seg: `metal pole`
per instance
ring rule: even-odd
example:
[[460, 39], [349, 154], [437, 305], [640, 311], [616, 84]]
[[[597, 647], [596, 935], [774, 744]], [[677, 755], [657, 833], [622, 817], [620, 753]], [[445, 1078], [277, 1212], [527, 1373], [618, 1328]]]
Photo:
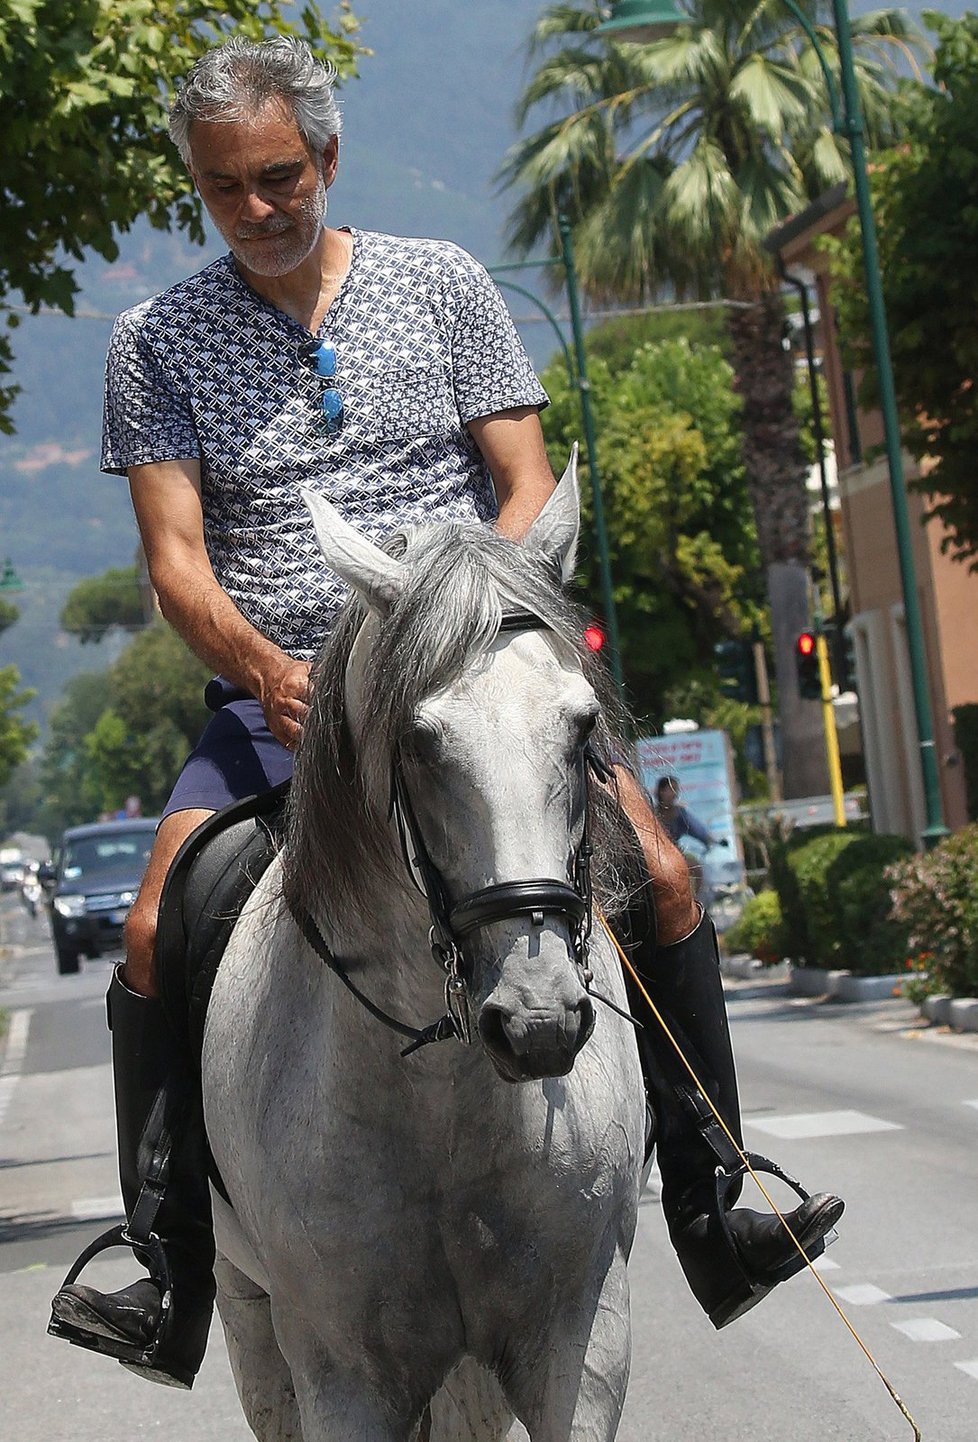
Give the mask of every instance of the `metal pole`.
[[601, 482], [596, 459], [596, 441], [576, 273], [569, 219], [562, 213], [558, 219], [562, 256], [565, 273], [577, 370], [577, 377], [588, 458], [602, 594], [610, 652], [610, 665], [621, 699], [625, 697], [616, 609], [614, 598]]
[[873, 350], [877, 372], [903, 595], [905, 621], [926, 808], [927, 823], [922, 839], [927, 849], [948, 833], [943, 819], [921, 611], [917, 588], [895, 391], [882, 292], [880, 264], [868, 182], [863, 122], [855, 72], [850, 22], [846, 0], [832, 0], [845, 112], [844, 132], [850, 140], [857, 211], [862, 234], [865, 273]]
[[752, 648], [759, 705], [762, 710], [762, 738], [765, 769], [771, 802], [782, 801], [780, 774], [778, 770], [769, 680], [764, 643], [756, 636], [752, 641]]

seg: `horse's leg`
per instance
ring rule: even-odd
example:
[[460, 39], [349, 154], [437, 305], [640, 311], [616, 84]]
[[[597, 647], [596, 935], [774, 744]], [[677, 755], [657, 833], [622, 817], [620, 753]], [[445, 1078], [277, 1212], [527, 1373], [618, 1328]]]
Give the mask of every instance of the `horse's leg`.
[[292, 1375], [301, 1423], [301, 1442], [409, 1442], [422, 1411], [420, 1402], [410, 1417], [402, 1413], [397, 1399], [382, 1389], [383, 1368], [378, 1365], [372, 1370], [375, 1385], [371, 1385], [371, 1370], [366, 1367], [353, 1369], [338, 1366], [323, 1340], [294, 1307], [273, 1307], [273, 1318], [277, 1336]]
[[219, 1256], [215, 1265], [218, 1309], [224, 1329], [232, 1372], [246, 1420], [259, 1442], [302, 1442], [303, 1436], [291, 1373], [278, 1345], [272, 1324], [269, 1296], [225, 1258]]
[[531, 1442], [610, 1442], [617, 1434], [628, 1378], [631, 1351], [628, 1282], [624, 1257], [617, 1251], [595, 1302], [569, 1309], [562, 1322], [557, 1319], [540, 1363], [521, 1376], [518, 1370], [506, 1388], [515, 1411], [524, 1420]]

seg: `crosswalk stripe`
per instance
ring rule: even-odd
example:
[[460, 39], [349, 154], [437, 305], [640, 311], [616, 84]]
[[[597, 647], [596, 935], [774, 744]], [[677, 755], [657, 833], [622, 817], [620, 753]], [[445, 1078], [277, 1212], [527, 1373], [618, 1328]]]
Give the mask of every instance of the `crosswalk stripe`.
[[810, 1139], [820, 1137], [841, 1136], [903, 1129], [900, 1125], [854, 1110], [842, 1110], [819, 1113], [756, 1117], [745, 1117], [744, 1122], [755, 1129], [782, 1139]]
[[890, 1324], [896, 1329], [912, 1340], [924, 1342], [936, 1342], [959, 1339], [962, 1334], [933, 1318], [920, 1318], [902, 1322], [895, 1322]]
[[81, 1199], [75, 1200], [71, 1205], [71, 1216], [77, 1220], [112, 1219], [124, 1216], [124, 1208], [122, 1200], [118, 1193], [111, 1196]]
[[841, 1300], [849, 1305], [858, 1306], [874, 1305], [892, 1300], [891, 1295], [872, 1284], [857, 1284], [833, 1288], [834, 1294]]

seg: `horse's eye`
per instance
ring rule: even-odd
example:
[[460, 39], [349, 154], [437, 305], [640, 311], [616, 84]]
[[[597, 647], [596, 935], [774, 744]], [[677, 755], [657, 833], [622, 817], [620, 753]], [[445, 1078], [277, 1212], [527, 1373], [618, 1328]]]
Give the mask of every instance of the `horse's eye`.
[[595, 706], [593, 711], [587, 711], [577, 719], [577, 737], [582, 747], [589, 735], [593, 735], [599, 713]]
[[435, 723], [427, 720], [419, 720], [414, 723], [402, 742], [402, 750], [407, 758], [419, 765], [431, 765], [437, 762], [441, 754], [443, 738], [442, 728]]
[[583, 746], [593, 733], [597, 724], [599, 713], [597, 707], [584, 712], [575, 718], [575, 724], [574, 741], [575, 747]]

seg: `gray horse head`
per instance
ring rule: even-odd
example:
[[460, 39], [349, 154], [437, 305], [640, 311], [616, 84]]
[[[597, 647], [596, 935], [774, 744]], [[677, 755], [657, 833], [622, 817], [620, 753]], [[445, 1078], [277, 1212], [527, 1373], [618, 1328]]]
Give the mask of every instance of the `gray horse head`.
[[[330, 900], [369, 928], [381, 896], [399, 896], [417, 912], [390, 820], [391, 770], [396, 765], [449, 907], [491, 886], [543, 878], [569, 884], [582, 839], [589, 784], [582, 750], [600, 724], [601, 709], [581, 639], [583, 621], [560, 587], [572, 575], [579, 525], [576, 456], [520, 547], [486, 527], [441, 524], [404, 534], [386, 552], [354, 529], [320, 495], [305, 493], [325, 557], [356, 595], [326, 646], [314, 673], [313, 702], [297, 760], [292, 829], [284, 879], [286, 892], [307, 899], [318, 878], [330, 877]], [[595, 1021], [568, 917], [541, 913], [494, 918], [467, 935], [464, 946], [466, 991], [483, 1045], [500, 1076], [512, 1082], [568, 1072]], [[523, 629], [501, 629], [502, 618], [514, 611], [530, 612], [539, 623]]]

